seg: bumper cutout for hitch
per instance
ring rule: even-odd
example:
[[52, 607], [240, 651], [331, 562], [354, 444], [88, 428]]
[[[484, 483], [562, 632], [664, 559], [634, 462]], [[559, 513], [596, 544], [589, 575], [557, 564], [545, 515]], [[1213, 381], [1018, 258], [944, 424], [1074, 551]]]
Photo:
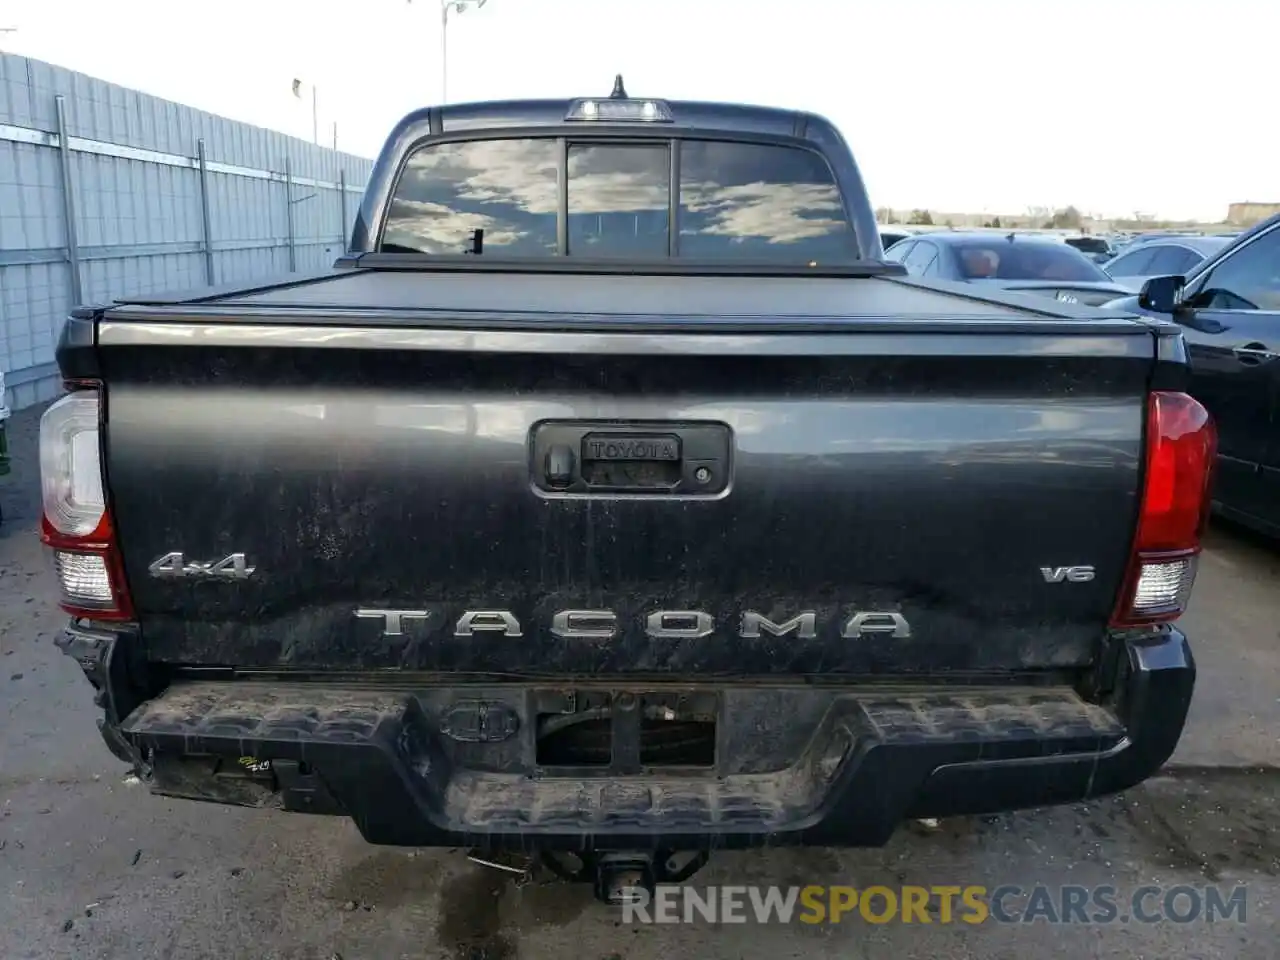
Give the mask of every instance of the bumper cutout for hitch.
[[713, 694], [637, 694], [621, 691], [612, 694], [595, 692], [566, 696], [562, 711], [537, 715], [536, 763], [541, 767], [599, 767], [622, 773], [665, 768], [712, 768], [716, 760], [717, 701]]
[[608, 767], [612, 759], [612, 727], [608, 706], [566, 715], [539, 715], [537, 729], [536, 764], [546, 767]]

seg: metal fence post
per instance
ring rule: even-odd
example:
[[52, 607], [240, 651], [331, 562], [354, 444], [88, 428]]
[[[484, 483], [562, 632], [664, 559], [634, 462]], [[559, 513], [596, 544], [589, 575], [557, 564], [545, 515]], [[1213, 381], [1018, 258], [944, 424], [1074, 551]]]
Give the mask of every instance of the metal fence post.
[[66, 258], [69, 268], [72, 305], [77, 307], [83, 303], [83, 294], [77, 233], [77, 224], [69, 141], [67, 129], [65, 98], [61, 95], [55, 95], [55, 104], [58, 141], [63, 192], [64, 215], [66, 224]]
[[297, 267], [293, 202], [293, 182], [290, 158], [286, 157], [285, 162], [287, 229], [287, 237], [289, 264], [289, 272], [296, 272]]
[[216, 283], [214, 255], [212, 244], [212, 233], [206, 149], [206, 141], [201, 137], [197, 142], [202, 216], [203, 240], [205, 262], [206, 282], [211, 286]]
[[348, 236], [347, 214], [346, 203], [346, 184], [345, 171], [340, 169], [339, 176], [339, 200], [340, 212], [342, 253], [345, 254], [348, 250], [349, 243]]

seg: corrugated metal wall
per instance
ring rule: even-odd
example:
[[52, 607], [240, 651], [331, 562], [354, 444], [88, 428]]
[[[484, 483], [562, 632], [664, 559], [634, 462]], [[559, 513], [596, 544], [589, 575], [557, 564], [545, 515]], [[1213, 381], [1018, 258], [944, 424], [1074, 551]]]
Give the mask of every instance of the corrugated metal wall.
[[119, 296], [198, 287], [323, 268], [341, 253], [372, 161], [200, 111], [27, 58], [0, 53], [0, 372], [5, 370], [12, 406], [25, 406], [53, 396], [59, 388], [52, 354], [65, 317], [76, 302], [99, 303]]

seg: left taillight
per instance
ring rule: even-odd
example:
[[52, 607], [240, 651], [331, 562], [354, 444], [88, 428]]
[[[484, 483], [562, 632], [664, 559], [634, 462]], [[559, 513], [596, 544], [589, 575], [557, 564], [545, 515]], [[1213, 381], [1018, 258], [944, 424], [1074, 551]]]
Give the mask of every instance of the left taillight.
[[129, 620], [134, 616], [105, 491], [101, 449], [101, 387], [95, 383], [75, 383], [69, 393], [54, 403], [42, 416], [40, 428], [40, 457], [43, 509], [42, 540], [52, 551], [53, 567], [61, 590], [61, 606], [74, 616], [111, 620]]

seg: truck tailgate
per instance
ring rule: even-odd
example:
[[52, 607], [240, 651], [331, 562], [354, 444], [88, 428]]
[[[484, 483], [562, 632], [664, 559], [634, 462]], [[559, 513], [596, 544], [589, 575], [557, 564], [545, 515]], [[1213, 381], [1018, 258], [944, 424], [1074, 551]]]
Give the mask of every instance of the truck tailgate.
[[[933, 322], [843, 316], [802, 330], [778, 309], [724, 330], [639, 330], [610, 316], [576, 314], [577, 324], [513, 324], [455, 311], [447, 320], [388, 310], [382, 321], [257, 302], [155, 316], [120, 308], [100, 324], [99, 359], [107, 385], [106, 472], [128, 580], [148, 659], [181, 664], [317, 671], [437, 671], [529, 676], [849, 676], [990, 673], [1084, 666], [1094, 657], [1124, 572], [1137, 505], [1145, 399], [1155, 351], [1152, 333], [1138, 323], [963, 315]], [[758, 304], [778, 302], [769, 280], [758, 282]], [[614, 296], [626, 306], [626, 282], [614, 281]]]

